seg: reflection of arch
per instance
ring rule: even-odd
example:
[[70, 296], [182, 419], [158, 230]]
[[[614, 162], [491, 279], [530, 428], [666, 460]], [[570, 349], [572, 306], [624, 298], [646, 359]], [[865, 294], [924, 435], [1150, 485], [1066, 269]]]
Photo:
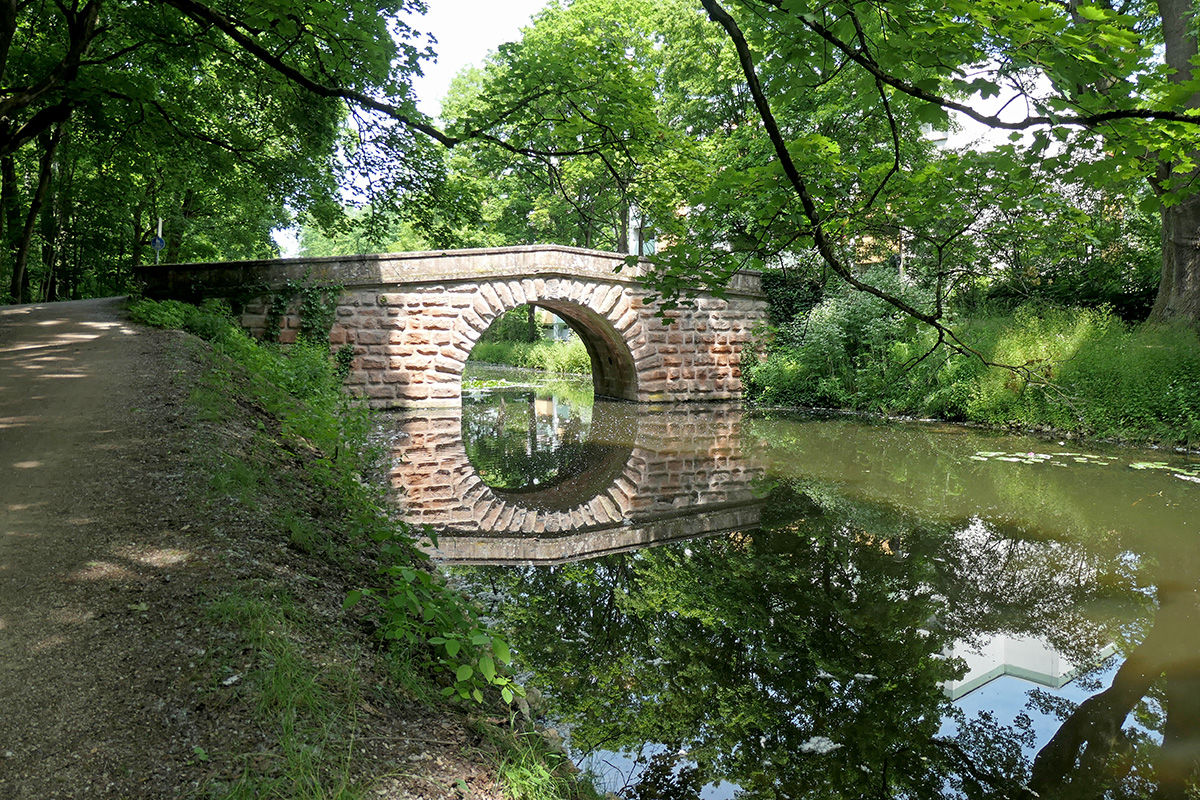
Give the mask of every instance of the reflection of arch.
[[[494, 554], [521, 552], [520, 560], [538, 560], [531, 550], [539, 542], [552, 542], [558, 560], [668, 539], [688, 538], [728, 530], [755, 528], [763, 503], [753, 485], [763, 469], [743, 457], [738, 440], [741, 418], [739, 409], [727, 407], [648, 413], [645, 407], [598, 402], [593, 410], [592, 439], [610, 447], [609, 453], [627, 453], [623, 463], [603, 459], [593, 472], [568, 487], [560, 483], [546, 494], [497, 491], [485, 485], [466, 456], [457, 409], [431, 409], [407, 416], [400, 422], [399, 462], [392, 476], [408, 521], [435, 528], [443, 556], [464, 559], [450, 552], [465, 547], [473, 552], [472, 561], [486, 560], [485, 549], [501, 560], [519, 557]], [[670, 445], [660, 451], [627, 444], [638, 439]], [[580, 494], [567, 496], [567, 487]]]
[[632, 446], [608, 445], [587, 442], [575, 454], [578, 469], [566, 477], [534, 487], [519, 489], [506, 489], [491, 487], [492, 492], [500, 500], [519, 506], [547, 511], [571, 509], [578, 504], [580, 497], [592, 498], [600, 495], [617, 482], [618, 477], [624, 474], [632, 450]]
[[[518, 488], [490, 485], [490, 489], [497, 501], [518, 507], [543, 512], [561, 511], [568, 512], [607, 493], [619, 508], [627, 504], [613, 487], [629, 485], [629, 479], [620, 480], [627, 471], [637, 433], [637, 411], [629, 403], [593, 402], [587, 436], [582, 442], [572, 437], [564, 444], [566, 451], [555, 451], [552, 456], [555, 471], [565, 471], [549, 480], [542, 474], [540, 484]], [[488, 439], [494, 448], [503, 438], [493, 438], [486, 422], [484, 437], [468, 435], [466, 420], [472, 409], [471, 405], [463, 404], [463, 437], [469, 460], [472, 452], [481, 457], [480, 443], [467, 441], [473, 438]], [[530, 420], [534, 419], [534, 393], [528, 393]], [[485, 464], [472, 464], [476, 474]], [[511, 405], [513, 396], [505, 392], [504, 396]], [[492, 454], [503, 451], [502, 444], [499, 450], [493, 448]], [[578, 408], [572, 416], [578, 421]]]

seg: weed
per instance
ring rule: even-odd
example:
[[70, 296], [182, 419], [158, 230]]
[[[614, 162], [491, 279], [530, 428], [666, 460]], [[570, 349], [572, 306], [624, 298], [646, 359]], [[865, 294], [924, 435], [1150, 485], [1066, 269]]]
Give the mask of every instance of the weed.
[[562, 754], [551, 750], [542, 736], [533, 731], [521, 732], [507, 732], [494, 728], [481, 726], [478, 730], [495, 750], [497, 773], [505, 788], [507, 796], [515, 800], [557, 800], [562, 797], [589, 800], [600, 797], [590, 780], [577, 778], [569, 760]]

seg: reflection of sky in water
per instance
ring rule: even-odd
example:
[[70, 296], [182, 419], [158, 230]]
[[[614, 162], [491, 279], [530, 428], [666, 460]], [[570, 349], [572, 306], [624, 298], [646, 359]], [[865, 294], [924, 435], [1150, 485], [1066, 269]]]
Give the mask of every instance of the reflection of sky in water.
[[[1077, 681], [1073, 681], [1056, 690], [1035, 687], [1025, 680], [1010, 676], [1004, 676], [995, 679], [956, 701], [956, 705], [970, 717], [975, 717], [984, 712], [989, 712], [995, 715], [1000, 724], [1011, 725], [1019, 713], [1023, 712], [1029, 715], [1036, 738], [1033, 747], [1027, 752], [1031, 755], [1044, 746], [1058, 729], [1060, 722], [1059, 718], [1043, 713], [1029, 703], [1030, 693], [1039, 689], [1075, 703], [1079, 703], [1110, 685], [1120, 663], [1120, 659], [1111, 659], [1101, 668], [1088, 675], [1100, 684], [1094, 689], [1091, 684], [1086, 689]], [[952, 732], [953, 723], [947, 723], [942, 730], [943, 734]]]

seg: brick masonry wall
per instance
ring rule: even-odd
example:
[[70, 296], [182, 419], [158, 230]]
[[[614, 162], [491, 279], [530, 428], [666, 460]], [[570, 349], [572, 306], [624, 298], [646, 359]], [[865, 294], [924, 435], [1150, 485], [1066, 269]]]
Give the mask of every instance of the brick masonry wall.
[[[457, 410], [433, 409], [404, 415], [398, 425], [400, 436], [391, 480], [406, 519], [417, 525], [431, 525], [439, 534], [438, 558], [461, 563], [525, 563], [569, 560], [677, 539], [752, 529], [759, 524], [763, 502], [755, 485], [765, 472], [750, 453], [743, 452], [739, 446], [740, 408], [719, 404], [647, 412], [619, 404], [597, 404], [593, 411], [592, 436], [603, 438], [615, 430], [632, 442], [655, 442], [654, 450], [631, 443], [607, 484], [572, 497], [557, 496], [553, 504], [543, 503], [547, 496], [498, 492], [485, 485], [468, 459]], [[569, 492], [593, 483], [583, 478], [564, 489]]]
[[[267, 322], [268, 287], [291, 281], [338, 282], [344, 286], [331, 339], [333, 346], [352, 345], [356, 357], [347, 387], [379, 408], [459, 404], [462, 368], [474, 344], [497, 316], [523, 303], [537, 303], [569, 321], [583, 339], [593, 357], [593, 375], [598, 395], [648, 403], [729, 400], [741, 397], [741, 358], [754, 330], [766, 320], [766, 303], [754, 273], [736, 275], [725, 300], [701, 295], [694, 308], [670, 313], [665, 321], [658, 317], [638, 279], [643, 267], [627, 267], [620, 255], [552, 245], [443, 252], [170, 266], [140, 271], [150, 296], [237, 296], [244, 302], [243, 325], [260, 334]], [[283, 318], [279, 341], [292, 343], [300, 326], [294, 309]]]
[[357, 357], [347, 385], [381, 408], [459, 403], [462, 370], [476, 342], [498, 316], [526, 302], [544, 306], [570, 322], [589, 346], [598, 395], [643, 402], [714, 401], [741, 397], [741, 357], [755, 330], [765, 319], [765, 302], [755, 297], [699, 298], [694, 309], [675, 312], [663, 321], [645, 301], [646, 293], [640, 286], [580, 279], [532, 278], [424, 285], [393, 291], [360, 290], [344, 294], [330, 341], [336, 346], [351, 344]]

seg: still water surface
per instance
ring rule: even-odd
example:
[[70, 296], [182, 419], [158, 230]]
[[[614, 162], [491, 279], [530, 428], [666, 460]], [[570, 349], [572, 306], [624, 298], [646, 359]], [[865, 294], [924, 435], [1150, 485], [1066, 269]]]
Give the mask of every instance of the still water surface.
[[602, 786], [630, 798], [706, 797], [1186, 797], [1200, 745], [1200, 465], [1194, 457], [994, 434], [945, 425], [879, 424], [781, 414], [743, 414], [737, 407], [655, 408], [592, 401], [586, 389], [468, 391], [462, 411], [413, 414], [397, 421], [404, 459], [395, 476], [409, 519], [435, 526], [446, 567], [510, 635], [528, 683], [544, 690], [551, 719], [582, 764], [598, 772]]

